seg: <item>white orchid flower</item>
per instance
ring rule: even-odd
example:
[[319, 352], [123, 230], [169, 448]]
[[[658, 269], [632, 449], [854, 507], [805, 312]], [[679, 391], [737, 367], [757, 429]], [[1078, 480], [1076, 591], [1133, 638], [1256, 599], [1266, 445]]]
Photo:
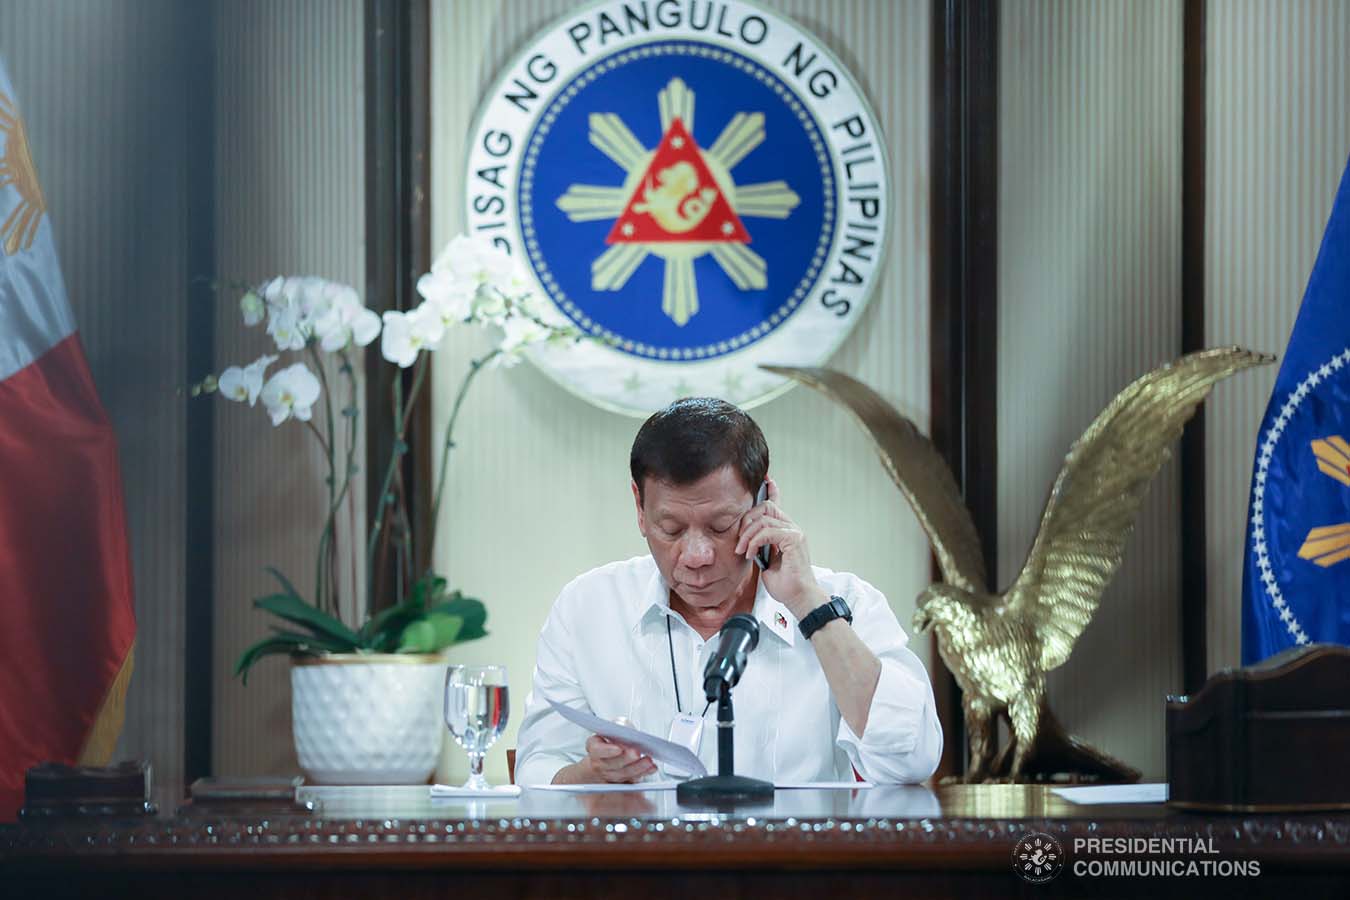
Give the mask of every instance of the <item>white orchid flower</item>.
[[434, 349], [444, 335], [445, 330], [440, 314], [434, 306], [428, 303], [424, 303], [409, 312], [388, 311], [384, 312], [381, 351], [384, 358], [404, 368], [412, 365], [420, 351]]
[[223, 397], [233, 401], [240, 402], [247, 401], [250, 406], [254, 406], [262, 389], [267, 367], [279, 358], [274, 355], [264, 355], [245, 367], [232, 366], [223, 371], [218, 381], [218, 388]]
[[289, 306], [271, 308], [267, 329], [268, 334], [272, 337], [278, 349], [283, 350], [299, 350], [304, 348], [306, 339], [301, 330], [297, 312]]
[[362, 305], [354, 289], [344, 285], [337, 285], [338, 290], [333, 293], [326, 312], [314, 322], [313, 335], [320, 340], [322, 349], [327, 352], [335, 352], [353, 344], [363, 347], [371, 343], [380, 332], [381, 325], [379, 316]]
[[261, 397], [275, 427], [292, 417], [302, 421], [310, 421], [313, 405], [320, 395], [320, 381], [303, 363], [296, 363], [272, 376], [261, 390]]
[[251, 393], [246, 382], [243, 368], [238, 366], [230, 366], [221, 373], [217, 382], [217, 389], [221, 396], [231, 401], [242, 402], [248, 400]]
[[508, 253], [484, 236], [457, 235], [443, 250], [433, 265], [433, 273], [447, 272], [455, 278], [479, 289], [486, 286], [508, 294], [515, 287], [520, 275], [516, 262]]
[[268, 306], [274, 306], [282, 303], [281, 290], [286, 280], [283, 276], [277, 276], [264, 283], [258, 291]]
[[506, 297], [500, 292], [491, 288], [487, 288], [477, 291], [471, 303], [471, 310], [473, 318], [479, 322], [493, 324], [504, 327], [508, 316], [509, 309]]
[[245, 325], [249, 327], [255, 326], [263, 320], [266, 310], [264, 301], [255, 291], [249, 290], [240, 298], [240, 305]]
[[300, 326], [308, 338], [313, 334], [314, 324], [326, 315], [336, 299], [345, 291], [352, 290], [346, 286], [317, 277], [307, 276], [290, 280], [295, 282], [295, 301], [299, 316]]
[[443, 325], [447, 329], [457, 323], [465, 321], [470, 317], [476, 289], [468, 283], [456, 277], [451, 272], [443, 271], [424, 274], [420, 277], [417, 284], [418, 291], [438, 313]]
[[505, 336], [499, 346], [500, 353], [495, 360], [502, 367], [511, 367], [517, 364], [527, 346], [548, 340], [552, 334], [551, 330], [533, 319], [520, 316], [513, 316], [505, 321], [502, 327]]

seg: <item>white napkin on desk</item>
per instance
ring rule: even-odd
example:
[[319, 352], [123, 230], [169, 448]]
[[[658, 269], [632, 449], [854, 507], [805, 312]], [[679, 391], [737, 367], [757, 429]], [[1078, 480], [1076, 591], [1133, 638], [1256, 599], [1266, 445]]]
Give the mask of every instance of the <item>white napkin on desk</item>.
[[469, 789], [459, 786], [433, 784], [430, 788], [430, 797], [434, 799], [457, 798], [489, 798], [506, 799], [518, 797], [522, 791], [520, 786], [511, 784], [494, 786], [486, 789]]

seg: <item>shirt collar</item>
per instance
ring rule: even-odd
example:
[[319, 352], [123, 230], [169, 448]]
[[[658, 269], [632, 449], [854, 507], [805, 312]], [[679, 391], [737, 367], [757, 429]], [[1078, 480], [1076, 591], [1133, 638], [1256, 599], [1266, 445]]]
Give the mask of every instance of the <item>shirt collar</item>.
[[[783, 641], [789, 646], [794, 646], [798, 622], [784, 605], [772, 597], [768, 591], [761, 576], [758, 582], [751, 614], [761, 623], [761, 632], [770, 634]], [[654, 571], [648, 582], [639, 613], [634, 622], [632, 630], [637, 633], [649, 622], [661, 623], [665, 618], [675, 615], [669, 606], [669, 588], [654, 565]]]

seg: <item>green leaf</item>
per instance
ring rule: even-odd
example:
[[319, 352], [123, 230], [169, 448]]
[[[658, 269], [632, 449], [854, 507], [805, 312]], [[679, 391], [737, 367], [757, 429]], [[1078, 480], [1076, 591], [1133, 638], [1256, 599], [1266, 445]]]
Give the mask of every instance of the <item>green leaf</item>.
[[386, 608], [365, 623], [359, 633], [362, 645], [380, 652], [385, 652], [394, 647], [402, 631], [410, 621], [423, 616], [424, 610], [420, 600], [415, 596], [400, 603]]
[[234, 666], [234, 675], [240, 678], [246, 686], [248, 673], [252, 666], [263, 657], [282, 654], [289, 655], [306, 652], [308, 645], [304, 636], [292, 634], [269, 636], [250, 646], [241, 655]]
[[277, 569], [271, 566], [264, 567], [282, 586], [286, 593], [298, 599], [303, 599], [302, 595], [295, 588], [291, 582]]
[[350, 652], [351, 648], [344, 642], [331, 639], [327, 637], [290, 631], [273, 625], [273, 631], [277, 636], [296, 639], [307, 647], [311, 647], [315, 649], [336, 653]]
[[430, 648], [435, 641], [435, 630], [431, 623], [425, 619], [419, 619], [406, 626], [402, 632], [401, 639], [397, 652], [404, 653], [423, 653], [430, 652]]
[[416, 601], [425, 608], [429, 608], [444, 596], [447, 583], [445, 578], [430, 574], [424, 576], [415, 583], [412, 589], [411, 598]]
[[317, 636], [329, 639], [342, 645], [343, 649], [349, 650], [354, 649], [361, 643], [359, 636], [336, 618], [318, 609], [292, 594], [276, 594], [254, 600], [254, 606], [272, 613], [277, 616], [305, 628]]
[[438, 614], [428, 616], [424, 619], [413, 622], [404, 629], [397, 653], [434, 653], [454, 643], [464, 623], [461, 617], [450, 615]]
[[436, 605], [428, 610], [428, 616], [443, 615], [450, 615], [462, 618], [463, 624], [452, 643], [461, 643], [486, 636], [485, 623], [487, 616], [487, 609], [478, 599], [464, 596], [455, 590], [448, 601]]

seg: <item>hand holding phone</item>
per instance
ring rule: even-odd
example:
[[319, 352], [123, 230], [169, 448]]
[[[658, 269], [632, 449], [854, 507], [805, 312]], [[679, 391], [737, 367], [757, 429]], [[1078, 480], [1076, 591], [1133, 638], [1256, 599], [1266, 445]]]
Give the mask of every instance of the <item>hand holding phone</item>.
[[[766, 544], [757, 550], [753, 558], [756, 565], [762, 570], [766, 570], [771, 563], [772, 545]], [[756, 496], [755, 505], [758, 505], [766, 500], [768, 496], [768, 483], [766, 479], [761, 485]]]

